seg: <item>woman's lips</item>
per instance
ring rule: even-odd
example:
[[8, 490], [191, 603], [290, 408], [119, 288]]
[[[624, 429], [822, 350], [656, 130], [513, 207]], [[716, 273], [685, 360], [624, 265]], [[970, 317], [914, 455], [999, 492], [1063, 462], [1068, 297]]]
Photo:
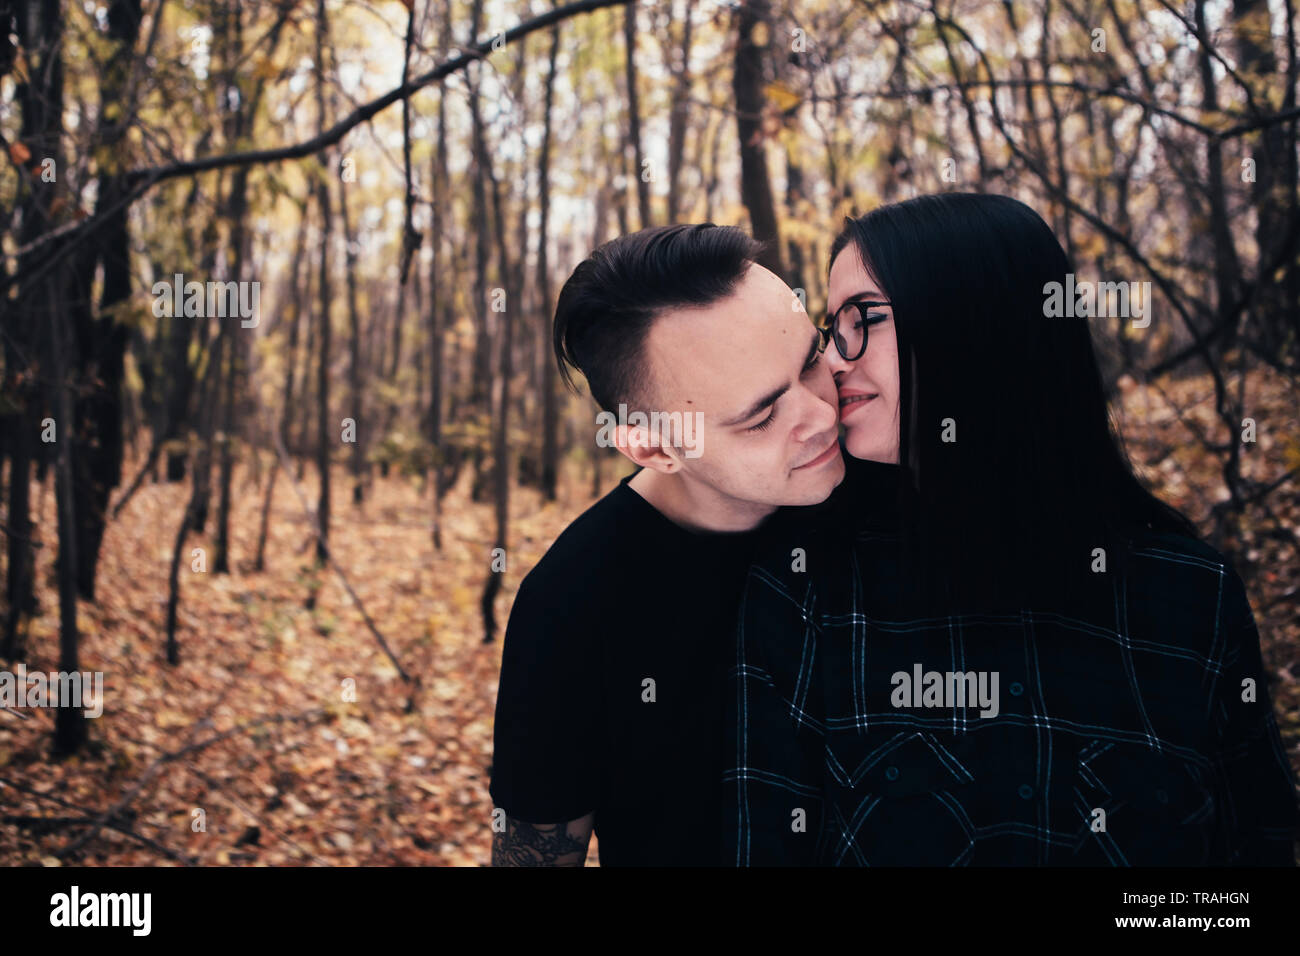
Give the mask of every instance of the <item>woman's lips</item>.
[[879, 397], [877, 393], [853, 392], [839, 392], [839, 398], [840, 416], [842, 421], [847, 417]]

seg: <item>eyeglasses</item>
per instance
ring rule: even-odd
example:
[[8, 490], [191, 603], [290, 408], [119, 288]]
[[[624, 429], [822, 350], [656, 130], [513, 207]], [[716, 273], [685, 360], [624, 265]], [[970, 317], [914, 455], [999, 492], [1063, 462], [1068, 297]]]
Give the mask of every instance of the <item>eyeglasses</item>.
[[833, 317], [829, 317], [824, 327], [818, 328], [821, 335], [820, 351], [824, 351], [832, 338], [842, 359], [847, 362], [855, 361], [863, 355], [867, 347], [869, 327], [890, 318], [887, 314], [869, 311], [872, 307], [891, 306], [890, 302], [871, 300], [846, 301]]

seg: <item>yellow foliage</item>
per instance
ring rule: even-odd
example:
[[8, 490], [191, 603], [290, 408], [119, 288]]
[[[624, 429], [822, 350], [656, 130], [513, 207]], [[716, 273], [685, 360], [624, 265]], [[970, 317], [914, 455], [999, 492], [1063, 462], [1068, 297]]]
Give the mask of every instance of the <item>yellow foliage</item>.
[[788, 111], [799, 105], [802, 99], [800, 95], [781, 82], [776, 82], [767, 85], [764, 90], [765, 94], [770, 102], [781, 112]]

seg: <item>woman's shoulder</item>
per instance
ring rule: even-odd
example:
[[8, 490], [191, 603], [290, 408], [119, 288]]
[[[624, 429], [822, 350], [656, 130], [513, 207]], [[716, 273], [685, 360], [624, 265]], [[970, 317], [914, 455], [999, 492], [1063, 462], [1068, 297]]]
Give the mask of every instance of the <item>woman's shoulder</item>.
[[1174, 563], [1211, 572], [1216, 574], [1232, 569], [1231, 561], [1222, 553], [1203, 540], [1178, 533], [1141, 528], [1126, 530], [1121, 534], [1129, 554], [1157, 562]]
[[1125, 600], [1130, 614], [1152, 615], [1151, 624], [1161, 623], [1161, 631], [1167, 634], [1207, 635], [1212, 645], [1224, 639], [1225, 628], [1238, 636], [1254, 627], [1254, 621], [1244, 583], [1231, 558], [1205, 541], [1182, 534], [1144, 529], [1127, 534], [1125, 550]]

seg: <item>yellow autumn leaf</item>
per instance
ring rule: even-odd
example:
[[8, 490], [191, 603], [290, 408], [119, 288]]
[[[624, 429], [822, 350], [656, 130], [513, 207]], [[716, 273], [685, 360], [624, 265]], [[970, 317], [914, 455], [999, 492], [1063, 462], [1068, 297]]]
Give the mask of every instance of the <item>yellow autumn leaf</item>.
[[799, 105], [801, 97], [782, 82], [774, 82], [766, 86], [764, 92], [770, 102], [781, 112], [785, 112]]
[[1283, 449], [1283, 458], [1288, 470], [1300, 467], [1300, 438], [1292, 435], [1284, 442]]

